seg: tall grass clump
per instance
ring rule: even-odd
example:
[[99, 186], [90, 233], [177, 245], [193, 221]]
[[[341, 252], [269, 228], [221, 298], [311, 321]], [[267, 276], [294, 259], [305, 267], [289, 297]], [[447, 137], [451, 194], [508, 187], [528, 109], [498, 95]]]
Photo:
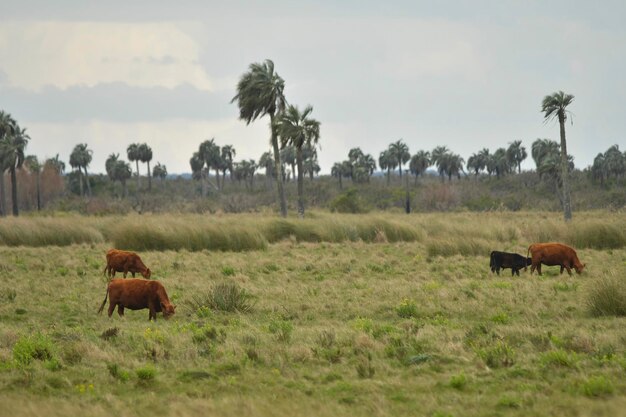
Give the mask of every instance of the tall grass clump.
[[65, 246], [74, 244], [89, 243], [100, 243], [104, 241], [103, 235], [97, 228], [80, 218], [9, 218], [3, 220], [0, 224], [0, 245], [13, 246], [30, 246], [34, 247], [49, 246]]
[[487, 256], [490, 252], [490, 245], [485, 241], [481, 239], [474, 239], [468, 238], [465, 239], [430, 240], [426, 246], [428, 257], [430, 258], [438, 256], [449, 257], [457, 255], [466, 256], [472, 256], [483, 255]]
[[588, 291], [587, 300], [587, 305], [590, 311], [593, 316], [626, 316], [626, 282], [623, 278], [614, 276], [600, 278], [592, 283]]
[[48, 336], [39, 333], [28, 336], [24, 336], [17, 340], [13, 348], [13, 357], [18, 364], [23, 365], [28, 365], [34, 360], [39, 360], [44, 361], [53, 359], [54, 345], [52, 341]]
[[567, 241], [577, 248], [608, 249], [614, 249], [626, 246], [626, 233], [622, 225], [616, 224], [612, 224], [605, 222], [593, 221], [595, 222], [585, 222], [574, 225], [569, 231]]
[[192, 298], [191, 303], [192, 307], [196, 310], [205, 308], [209, 308], [217, 311], [246, 313], [252, 310], [255, 304], [254, 296], [234, 282], [225, 282], [214, 285], [207, 293], [202, 294], [198, 294]]
[[138, 250], [171, 250], [186, 249], [190, 251], [210, 250], [233, 251], [259, 250], [267, 248], [267, 241], [257, 227], [249, 227], [249, 225], [234, 222], [223, 222], [203, 220], [199, 218], [189, 219], [156, 218], [138, 221], [134, 218], [129, 218], [118, 223], [110, 233], [111, 239], [116, 247]]

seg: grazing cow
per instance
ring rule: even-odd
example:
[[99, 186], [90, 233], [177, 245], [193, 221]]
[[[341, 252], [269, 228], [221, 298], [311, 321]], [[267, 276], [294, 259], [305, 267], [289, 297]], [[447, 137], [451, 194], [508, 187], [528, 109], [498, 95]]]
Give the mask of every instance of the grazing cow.
[[492, 251], [490, 255], [490, 266], [492, 273], [495, 272], [499, 275], [500, 269], [511, 268], [512, 276], [515, 274], [520, 275], [518, 270], [522, 269], [526, 270], [528, 265], [531, 265], [531, 258], [527, 258], [515, 253], [511, 253], [496, 251]]
[[109, 296], [109, 302], [108, 315], [110, 318], [117, 305], [119, 315], [123, 316], [125, 307], [132, 310], [149, 309], [149, 320], [154, 319], [156, 322], [156, 312], [163, 312], [164, 318], [168, 318], [175, 313], [175, 305], [171, 304], [164, 287], [159, 281], [140, 279], [112, 279], [108, 284], [105, 298], [98, 312], [100, 315]]
[[136, 253], [132, 252], [114, 249], [110, 249], [106, 255], [107, 264], [103, 272], [106, 275], [110, 277], [114, 277], [116, 272], [123, 272], [125, 279], [128, 272], [131, 272], [134, 279], [136, 272], [140, 273], [144, 278], [149, 279], [151, 275], [150, 269], [145, 266], [141, 259]]
[[528, 252], [532, 258], [531, 275], [536, 269], [541, 276], [541, 264], [549, 266], [560, 266], [560, 273], [562, 274], [565, 268], [570, 276], [573, 267], [579, 275], [587, 265], [580, 262], [574, 249], [566, 245], [559, 243], [536, 243], [529, 245]]

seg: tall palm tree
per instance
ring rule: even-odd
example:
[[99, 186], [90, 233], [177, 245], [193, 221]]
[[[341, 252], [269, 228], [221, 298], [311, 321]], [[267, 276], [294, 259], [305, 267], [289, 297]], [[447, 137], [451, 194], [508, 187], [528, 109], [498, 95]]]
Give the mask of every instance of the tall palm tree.
[[45, 165], [48, 165], [53, 167], [56, 171], [58, 175], [62, 175], [65, 171], [65, 163], [59, 158], [59, 154], [56, 154], [56, 156], [52, 158], [48, 158], [45, 163]]
[[119, 154], [111, 153], [105, 162], [105, 168], [107, 175], [111, 181], [113, 185], [113, 191], [115, 194], [115, 181], [117, 181], [116, 172], [116, 166], [119, 159]]
[[436, 146], [431, 153], [431, 164], [437, 166], [437, 169], [442, 181], [444, 180], [444, 176], [447, 168], [446, 165], [445, 155], [446, 155], [450, 152], [446, 146]]
[[41, 196], [40, 179], [42, 166], [38, 159], [35, 155], [30, 155], [25, 158], [24, 164], [33, 175], [35, 175], [36, 184], [36, 188], [37, 210], [40, 211], [41, 209]]
[[400, 179], [402, 176], [402, 165], [409, 161], [411, 156], [410, 155], [408, 146], [404, 143], [402, 139], [390, 144], [389, 147], [390, 156], [396, 160], [398, 164], [399, 169], [399, 173]]
[[148, 186], [148, 190], [151, 191], [151, 179], [150, 162], [153, 157], [152, 149], [145, 143], [141, 143], [138, 148], [138, 155], [140, 161], [147, 164], [147, 170], [148, 182], [149, 182]]
[[387, 172], [386, 174], [387, 178], [387, 185], [391, 184], [390, 183], [390, 174], [392, 169], [395, 169], [395, 159], [392, 158], [388, 149], [383, 151], [379, 154], [379, 158], [378, 160], [380, 169], [384, 171], [385, 169]]
[[260, 117], [270, 115], [270, 142], [273, 150], [277, 181], [281, 215], [287, 217], [287, 207], [282, 180], [283, 176], [275, 120], [276, 115], [284, 110], [286, 106], [286, 100], [284, 94], [284, 81], [274, 70], [274, 63], [268, 59], [263, 63], [252, 63], [248, 71], [241, 76], [237, 86], [237, 93], [230, 102], [237, 102], [240, 113], [240, 118], [248, 124]]
[[16, 170], [22, 167], [25, 159], [24, 151], [30, 138], [26, 133], [26, 129], [16, 125], [15, 133], [10, 136], [6, 136], [0, 143], [0, 154], [3, 160], [2, 166], [8, 166], [10, 173], [11, 182], [12, 212], [15, 217], [19, 215], [18, 203]]
[[130, 162], [136, 162], [137, 188], [137, 195], [140, 190], [140, 184], [139, 163], [140, 159], [141, 161], [141, 156], [139, 146], [141, 146], [137, 143], [131, 143], [127, 148], [127, 157]]
[[204, 197], [206, 196], [206, 187], [204, 179], [204, 175], [205, 171], [204, 168], [205, 162], [203, 158], [198, 151], [194, 152], [189, 162], [192, 170], [192, 179], [201, 181], [201, 196]]
[[259, 162], [259, 167], [265, 168], [266, 181], [268, 185], [268, 189], [272, 189], [272, 178], [274, 178], [276, 171], [274, 164], [274, 160], [270, 152], [266, 152], [261, 155]]
[[[210, 139], [211, 140], [206, 140], [199, 145], [199, 156], [203, 159], [209, 173], [212, 167], [216, 173], [216, 187], [219, 192], [220, 188], [220, 176], [219, 171], [222, 166], [221, 154], [221, 150], [219, 146], [215, 144], [214, 138]], [[208, 172], [207, 174], [207, 181], [208, 179]]]
[[225, 183], [226, 170], [228, 170], [230, 174], [231, 182], [233, 174], [232, 172], [233, 166], [233, 162], [235, 155], [236, 157], [236, 152], [235, 148], [231, 145], [226, 145], [221, 148], [221, 158], [223, 163], [222, 166], [222, 189]]
[[304, 217], [304, 212], [303, 167], [303, 147], [307, 146], [313, 147], [318, 143], [320, 136], [320, 122], [310, 117], [309, 117], [313, 110], [312, 106], [308, 106], [301, 112], [297, 106], [289, 105], [285, 112], [281, 115], [278, 121], [278, 130], [281, 140], [282, 146], [290, 145], [295, 148], [297, 169], [298, 212], [300, 217]]
[[417, 180], [419, 175], [423, 175], [426, 170], [431, 164], [429, 152], [420, 150], [411, 158], [409, 166], [410, 171], [415, 177], [415, 182], [417, 185]]
[[[74, 156], [74, 166], [78, 166], [79, 174], [82, 175], [83, 170], [87, 187], [88, 192], [88, 196], [91, 197], [91, 190], [88, 175], [87, 168], [92, 160], [92, 151], [88, 147], [86, 143], [76, 145], [72, 153]], [[82, 181], [81, 183], [81, 195], [82, 193]], [[72, 158], [70, 158], [70, 165], [72, 162]]]
[[518, 140], [519, 141], [514, 141], [510, 143], [509, 147], [506, 152], [507, 152], [507, 157], [511, 166], [516, 166], [518, 169], [518, 173], [521, 173], [521, 163], [528, 157], [525, 147], [521, 146], [522, 141]]
[[560, 126], [561, 164], [561, 175], [563, 194], [563, 200], [564, 218], [566, 222], [571, 220], [572, 216], [570, 191], [569, 182], [569, 166], [565, 130], [565, 122], [567, 119], [567, 114], [570, 113], [566, 108], [574, 101], [574, 95], [566, 94], [561, 90], [550, 95], [545, 96], [542, 102], [541, 110], [544, 114], [544, 121], [548, 121], [557, 118]]
[[503, 148], [498, 148], [494, 153], [492, 157], [493, 159], [493, 167], [496, 173], [497, 179], [504, 175], [508, 173], [510, 169], [510, 161], [507, 155], [507, 151]]
[[337, 178], [338, 178], [339, 184], [340, 189], [342, 189], [342, 177], [344, 176], [344, 172], [343, 169], [344, 165], [342, 163], [338, 162], [336, 164], [335, 162], [331, 169], [331, 176]]
[[538, 171], [544, 159], [553, 155], [560, 155], [560, 147], [558, 143], [549, 139], [539, 139], [539, 138], [532, 143], [531, 151], [531, 155], [536, 165]]
[[[295, 147], [292, 145], [281, 145], [280, 156], [281, 156], [281, 160], [284, 165], [291, 165], [290, 175], [286, 174], [285, 180], [290, 181], [292, 175], [295, 181], [296, 175], [296, 168], [297, 160]], [[287, 171], [283, 167], [283, 172]]]
[[161, 185], [163, 186], [165, 178], [166, 178], [168, 173], [167, 171], [167, 167], [159, 162], [158, 161], [154, 168], [152, 173], [154, 177], [156, 177], [160, 178]]
[[[12, 118], [10, 114], [0, 110], [0, 145], [6, 141], [7, 152], [9, 147], [8, 143], [11, 137], [16, 134], [16, 133], [19, 128], [16, 121]], [[9, 169], [10, 158], [6, 157], [0, 152], [0, 199], [1, 209], [0, 213], [3, 217], [7, 215], [6, 198], [4, 176], [5, 171]]]
[[132, 177], [132, 170], [129, 163], [122, 160], [117, 160], [115, 164], [114, 171], [114, 177], [122, 183], [123, 193], [123, 197], [127, 197], [128, 193], [127, 192], [127, 188], [126, 181]]

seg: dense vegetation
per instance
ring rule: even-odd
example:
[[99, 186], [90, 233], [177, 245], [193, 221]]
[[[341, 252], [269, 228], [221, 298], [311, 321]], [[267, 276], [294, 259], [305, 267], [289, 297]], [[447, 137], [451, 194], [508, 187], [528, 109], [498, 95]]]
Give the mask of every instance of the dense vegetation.
[[[260, 215], [186, 216], [67, 217], [6, 219], [0, 233], [4, 245], [48, 244], [43, 247], [0, 247], [0, 399], [7, 415], [75, 415], [89, 410], [90, 415], [135, 415], [144, 416], [204, 414], [219, 415], [415, 415], [440, 416], [543, 415], [547, 414], [618, 416], [626, 406], [625, 302], [626, 242], [624, 213], [582, 212], [568, 228], [556, 213], [503, 213], [335, 215], [314, 212], [302, 219]], [[169, 245], [144, 249], [141, 256], [167, 290], [178, 311], [172, 319], [148, 323], [146, 311], [127, 311], [124, 319], [95, 314], [105, 294], [104, 254], [109, 245], [133, 246], [138, 239]], [[524, 252], [529, 241], [560, 240], [574, 244], [587, 267], [582, 275], [558, 275], [558, 267], [544, 267], [544, 275], [493, 275], [489, 270], [489, 249]], [[204, 250], [177, 244], [219, 240], [225, 231], [244, 247], [212, 247], [207, 249], [243, 249], [247, 252]], [[55, 241], [64, 230], [66, 242]]]

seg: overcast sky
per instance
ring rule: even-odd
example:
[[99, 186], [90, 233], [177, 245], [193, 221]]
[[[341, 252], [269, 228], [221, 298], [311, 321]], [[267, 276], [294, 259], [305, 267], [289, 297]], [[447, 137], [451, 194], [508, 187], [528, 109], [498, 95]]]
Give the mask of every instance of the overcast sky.
[[[560, 90], [575, 95], [573, 124], [566, 124], [568, 148], [579, 168], [590, 166], [596, 154], [615, 144], [626, 149], [626, 118], [623, 111], [626, 100], [626, 3], [619, 1], [385, 1], [349, 0], [216, 2], [210, 1], [114, 1], [23, 0], [3, 3], [0, 15], [0, 108], [10, 113], [32, 136], [26, 152], [44, 158], [58, 154], [67, 162], [73, 146], [85, 141], [93, 151], [92, 172], [104, 172], [104, 161], [112, 151], [125, 157], [129, 142], [146, 142], [153, 148], [153, 161], [166, 164], [170, 173], [190, 172], [189, 159], [202, 140], [214, 138], [218, 145], [234, 144], [237, 159], [258, 159], [269, 147], [268, 119], [261, 119], [248, 126], [238, 119], [238, 106], [230, 103], [239, 77], [251, 63], [270, 58], [285, 81], [285, 94], [290, 104], [314, 106], [313, 116], [322, 123], [319, 158], [323, 173], [328, 173], [333, 163], [347, 158], [348, 149], [357, 146], [377, 158], [390, 142], [403, 138], [412, 153], [444, 145], [465, 158], [485, 146], [492, 151], [520, 139], [529, 152], [535, 138], [558, 139], [558, 124], [544, 123], [539, 106], [544, 95]], [[522, 168], [534, 167], [530, 156]]]

